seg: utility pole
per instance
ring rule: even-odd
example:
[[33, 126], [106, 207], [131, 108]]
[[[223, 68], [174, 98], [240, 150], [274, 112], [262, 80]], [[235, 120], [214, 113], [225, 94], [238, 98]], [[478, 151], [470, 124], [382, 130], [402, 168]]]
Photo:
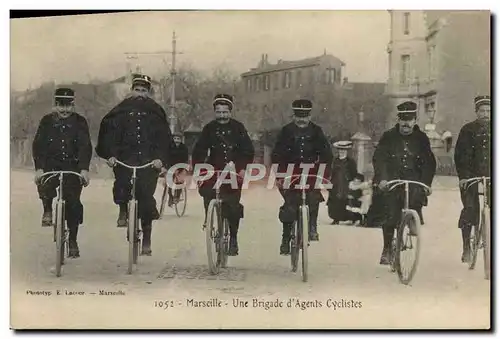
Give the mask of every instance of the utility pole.
[[170, 109], [170, 113], [169, 117], [170, 123], [170, 128], [172, 133], [176, 131], [177, 125], [177, 118], [175, 110], [176, 108], [175, 90], [176, 78], [176, 56], [179, 54], [185, 54], [182, 52], [178, 52], [176, 48], [176, 36], [174, 30], [172, 38], [172, 50], [170, 51], [166, 50], [162, 51], [148, 52], [126, 52], [125, 54], [127, 59], [138, 59], [138, 55], [149, 56], [163, 56], [166, 54], [172, 54], [172, 66], [170, 71], [171, 79], [171, 88]]
[[170, 117], [170, 125], [171, 131], [173, 134], [176, 130], [177, 122], [177, 118], [175, 110], [175, 106], [176, 102], [175, 100], [176, 70], [176, 38], [175, 31], [173, 32], [172, 41], [172, 61], [171, 76], [172, 80], [171, 87], [171, 97], [170, 110], [171, 108]]

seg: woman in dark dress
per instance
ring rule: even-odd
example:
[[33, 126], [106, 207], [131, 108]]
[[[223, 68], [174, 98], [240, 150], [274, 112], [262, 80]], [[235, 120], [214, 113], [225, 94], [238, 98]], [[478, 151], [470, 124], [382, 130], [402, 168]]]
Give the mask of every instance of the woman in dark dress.
[[356, 162], [351, 158], [347, 156], [348, 150], [352, 148], [352, 141], [339, 141], [332, 145], [339, 151], [333, 162], [331, 174], [332, 189], [329, 192], [329, 197], [327, 203], [329, 216], [332, 220], [332, 224], [337, 224], [341, 221], [345, 221], [350, 220], [350, 212], [345, 209], [348, 201], [349, 182], [353, 180], [357, 173], [357, 169]]

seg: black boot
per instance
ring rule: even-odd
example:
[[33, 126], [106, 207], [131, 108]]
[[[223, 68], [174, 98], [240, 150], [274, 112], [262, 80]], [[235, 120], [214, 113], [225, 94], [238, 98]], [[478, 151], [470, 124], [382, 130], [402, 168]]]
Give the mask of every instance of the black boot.
[[141, 255], [151, 256], [152, 255], [151, 244], [152, 224], [151, 220], [150, 222], [142, 222], [142, 230], [143, 234], [142, 243], [142, 248]]
[[287, 223], [283, 223], [283, 228], [282, 239], [280, 247], [280, 255], [289, 255], [291, 251], [290, 246], [290, 237], [291, 229], [292, 225]]
[[128, 219], [128, 210], [127, 212], [128, 207], [127, 204], [120, 204], [119, 207], [119, 215], [117, 221], [117, 227], [122, 228], [123, 228], [127, 227]]
[[384, 244], [382, 254], [380, 260], [380, 264], [383, 265], [389, 265], [392, 253], [392, 241], [394, 234], [394, 230], [389, 229], [387, 228], [383, 228], [383, 242]]
[[239, 223], [240, 219], [236, 220], [232, 220], [230, 223], [230, 234], [229, 251], [228, 255], [231, 256], [237, 256], [239, 253], [239, 249], [238, 245], [237, 236], [239, 228]]
[[312, 241], [319, 241], [319, 235], [317, 231], [317, 226], [316, 224], [312, 224], [310, 227], [309, 240]]
[[44, 210], [41, 222], [42, 227], [51, 227], [52, 225], [53, 212], [52, 211], [52, 199], [43, 199], [42, 202], [43, 206], [43, 210]]
[[319, 208], [319, 203], [318, 205], [314, 204], [310, 204], [312, 205], [310, 211], [310, 220], [309, 227], [310, 225], [309, 234], [309, 240], [312, 241], [319, 241], [319, 235], [317, 231], [317, 223]]
[[78, 258], [80, 257], [79, 246], [78, 248], [77, 238], [79, 225], [75, 224], [70, 224], [68, 225], [69, 233], [69, 245], [69, 251], [68, 257], [71, 258]]
[[237, 236], [233, 235], [230, 235], [229, 248], [228, 256], [238, 256], [239, 254], [239, 250], [238, 245]]
[[470, 239], [471, 227], [469, 226], [465, 226], [460, 230], [462, 231], [463, 249], [461, 258], [461, 262], [464, 263], [468, 263], [472, 260], [471, 255], [472, 255], [470, 245]]
[[390, 265], [390, 255], [391, 255], [390, 251], [390, 247], [386, 248], [387, 247], [384, 247], [380, 258], [380, 265]]

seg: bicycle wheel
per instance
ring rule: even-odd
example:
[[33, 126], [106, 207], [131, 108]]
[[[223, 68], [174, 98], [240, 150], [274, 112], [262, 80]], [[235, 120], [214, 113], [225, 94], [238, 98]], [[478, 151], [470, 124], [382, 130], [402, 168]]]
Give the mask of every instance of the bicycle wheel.
[[219, 243], [218, 262], [220, 267], [225, 268], [227, 267], [228, 260], [229, 244], [229, 223], [227, 219], [223, 218], [221, 223], [222, 227], [219, 230], [219, 239], [218, 237]]
[[210, 201], [207, 211], [207, 214], [205, 222], [205, 232], [206, 238], [207, 254], [209, 270], [210, 274], [217, 274], [219, 270], [217, 263], [217, 247], [216, 241], [219, 218], [219, 214], [220, 215], [217, 203], [215, 199]]
[[187, 191], [186, 187], [184, 187], [181, 189], [181, 193], [179, 197], [179, 201], [175, 204], [175, 210], [178, 217], [182, 217], [184, 214], [186, 209], [187, 203]]
[[159, 219], [161, 219], [164, 213], [168, 195], [168, 187], [166, 183], [165, 183], [163, 187], [163, 191], [160, 206], [159, 215]]
[[128, 265], [128, 269], [127, 273], [132, 275], [133, 265], [137, 263], [138, 250], [137, 235], [137, 201], [132, 199], [129, 203], [128, 226], [127, 230], [129, 246]]
[[389, 257], [390, 263], [390, 269], [392, 273], [396, 272], [396, 249], [397, 237], [392, 236], [394, 237], [393, 238], [391, 242], [391, 246], [390, 259]]
[[308, 258], [309, 236], [309, 209], [307, 205], [300, 207], [300, 216], [301, 216], [300, 220], [302, 235], [301, 233], [302, 263], [302, 278], [303, 282], [307, 282], [308, 278]]
[[483, 217], [484, 219], [484, 215], [481, 211], [480, 215], [478, 225], [472, 225], [470, 235], [469, 241], [470, 245], [470, 251], [471, 251], [469, 259], [469, 270], [474, 270], [476, 265], [479, 248], [480, 248], [482, 239], [484, 222]]
[[290, 247], [291, 253], [290, 251], [291, 262], [292, 272], [296, 272], [298, 267], [298, 261], [300, 248], [299, 247], [299, 239], [300, 241], [299, 228], [298, 221], [295, 221], [292, 225], [290, 232]]
[[60, 277], [62, 273], [62, 266], [64, 262], [65, 249], [64, 232], [64, 201], [59, 200], [56, 205], [56, 218], [55, 229], [56, 251], [56, 268], [55, 272], [57, 277]]
[[[420, 251], [420, 220], [418, 215], [414, 210], [409, 210], [404, 213], [402, 220], [397, 230], [396, 253], [395, 262], [396, 260], [396, 268], [400, 282], [406, 285], [413, 279], [417, 269]], [[407, 254], [411, 254], [409, 253], [414, 252], [413, 256], [408, 255], [411, 261], [408, 264], [405, 259]], [[405, 229], [409, 232], [405, 234]]]
[[482, 222], [482, 229], [483, 247], [484, 265], [485, 279], [490, 280], [491, 258], [491, 235], [490, 212], [489, 207], [485, 207], [483, 211]]

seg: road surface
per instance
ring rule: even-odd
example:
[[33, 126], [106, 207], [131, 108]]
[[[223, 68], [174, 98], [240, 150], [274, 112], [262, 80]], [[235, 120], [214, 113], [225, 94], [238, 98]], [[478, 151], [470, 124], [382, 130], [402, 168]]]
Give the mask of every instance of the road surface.
[[[456, 178], [447, 178], [437, 183], [424, 214], [425, 221], [420, 264], [411, 286], [403, 286], [387, 267], [378, 265], [382, 239], [381, 230], [343, 226], [331, 226], [323, 203], [319, 217], [320, 241], [310, 246], [310, 277], [307, 283], [301, 281], [300, 273], [290, 273], [290, 259], [279, 255], [281, 228], [277, 220], [278, 209], [282, 202], [279, 192], [261, 187], [255, 187], [243, 193], [242, 201], [245, 206], [245, 218], [241, 224], [239, 236], [240, 256], [229, 258], [229, 267], [216, 278], [207, 274], [205, 242], [201, 225], [203, 220], [202, 200], [196, 191], [189, 191], [186, 215], [179, 219], [170, 208], [162, 219], [153, 225], [153, 257], [141, 257], [137, 271], [132, 275], [126, 275], [128, 246], [124, 229], [116, 228], [117, 207], [112, 204], [112, 180], [94, 179], [82, 195], [85, 211], [85, 220], [79, 235], [81, 258], [67, 261], [62, 278], [56, 278], [50, 270], [54, 265], [55, 250], [51, 229], [39, 226], [42, 210], [30, 172], [12, 171], [11, 177], [11, 325], [16, 328], [303, 328], [490, 328], [490, 282], [483, 279], [482, 256], [474, 272], [460, 262], [461, 238], [456, 222], [461, 208], [458, 190], [452, 189]], [[124, 295], [98, 295], [106, 292], [117, 292]]]

